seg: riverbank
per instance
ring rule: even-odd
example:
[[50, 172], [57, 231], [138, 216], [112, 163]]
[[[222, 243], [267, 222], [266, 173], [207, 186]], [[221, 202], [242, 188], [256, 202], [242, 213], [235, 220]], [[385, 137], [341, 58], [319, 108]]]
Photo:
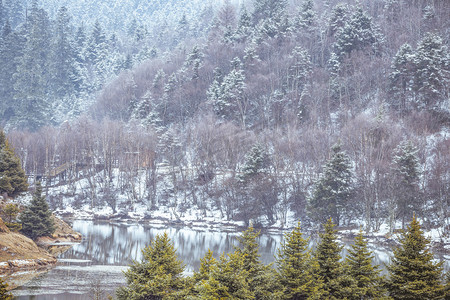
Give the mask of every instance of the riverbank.
[[[31, 271], [44, 271], [53, 267], [57, 262], [56, 255], [70, 248], [73, 243], [80, 242], [82, 237], [80, 233], [73, 231], [68, 224], [57, 218], [53, 217], [56, 229], [54, 233], [51, 237], [42, 237], [35, 241], [19, 233], [10, 231], [0, 217], [0, 277], [13, 277], [13, 274], [20, 272], [27, 274]], [[9, 288], [14, 289], [18, 285], [10, 284]], [[32, 272], [37, 274], [39, 272]]]
[[[198, 231], [208, 230], [226, 232], [240, 232], [246, 229], [244, 222], [226, 220], [214, 211], [209, 211], [200, 217], [198, 212], [188, 210], [182, 215], [168, 209], [160, 209], [156, 211], [148, 211], [142, 207], [138, 207], [135, 211], [126, 213], [125, 212], [113, 213], [109, 209], [97, 210], [84, 209], [80, 210], [75, 210], [71, 208], [55, 212], [62, 218], [73, 220], [87, 220], [127, 224], [143, 224], [162, 227], [167, 226], [172, 226], [181, 228], [185, 227]], [[369, 232], [364, 234], [369, 241], [371, 243], [387, 249], [391, 249], [399, 245], [399, 241], [401, 230], [397, 229], [391, 235], [389, 226], [386, 224], [381, 224], [378, 230]], [[431, 229], [423, 229], [426, 237], [430, 240], [430, 246], [433, 251], [443, 253], [450, 250], [450, 234], [441, 228], [435, 228]], [[298, 221], [293, 215], [288, 215], [287, 219], [284, 223], [278, 222], [270, 226], [258, 227], [259, 223], [255, 227], [266, 233], [285, 233], [291, 231], [296, 225]], [[360, 227], [364, 228], [364, 223], [349, 226], [337, 228], [339, 238], [344, 241], [352, 243], [354, 237], [358, 234]], [[304, 226], [304, 231], [307, 236], [313, 236], [318, 234], [319, 227], [311, 228]], [[395, 228], [401, 228], [401, 224], [397, 223]]]

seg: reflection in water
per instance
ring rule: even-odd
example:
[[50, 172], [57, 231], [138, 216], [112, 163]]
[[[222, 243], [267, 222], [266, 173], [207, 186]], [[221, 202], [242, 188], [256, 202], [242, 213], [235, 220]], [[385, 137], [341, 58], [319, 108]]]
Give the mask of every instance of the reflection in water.
[[[232, 252], [239, 233], [203, 229], [199, 231], [189, 228], [163, 227], [156, 227], [152, 225], [103, 223], [88, 221], [74, 221], [73, 226], [74, 230], [80, 232], [83, 236], [83, 241], [59, 256], [59, 264], [49, 272], [41, 275], [24, 286], [14, 291], [14, 295], [19, 299], [47, 299], [52, 300], [69, 299], [91, 299], [94, 292], [98, 292], [98, 288], [111, 294], [120, 286], [125, 284], [125, 279], [122, 273], [132, 261], [141, 259], [141, 249], [148, 245], [155, 236], [166, 231], [174, 243], [179, 257], [186, 265], [186, 273], [190, 274], [199, 267], [200, 260], [210, 248], [218, 258], [222, 253]], [[282, 240], [282, 234], [262, 234], [259, 238], [261, 261], [266, 264], [274, 261], [274, 256]], [[382, 266], [389, 261], [388, 250], [378, 248], [372, 245], [371, 250], [374, 251], [375, 263]], [[311, 242], [312, 247], [316, 242]], [[346, 254], [345, 248], [342, 254]]]
[[[116, 224], [87, 221], [74, 221], [73, 226], [74, 230], [83, 234], [83, 241], [59, 256], [58, 265], [48, 273], [39, 276], [24, 286], [14, 291], [14, 295], [19, 299], [55, 299], [89, 299], [97, 286], [111, 294], [120, 286], [125, 284], [125, 279], [122, 273], [132, 261], [141, 259], [141, 251], [158, 234], [166, 232], [174, 243], [179, 257], [186, 265], [186, 273], [190, 274], [195, 270], [199, 268], [200, 260], [210, 248], [218, 258], [222, 253], [233, 252], [233, 245], [237, 244], [238, 233], [204, 229], [196, 230], [189, 228], [182, 228], [134, 224]], [[261, 259], [265, 264], [274, 261], [274, 254], [282, 238], [282, 234], [262, 234], [259, 239]]]

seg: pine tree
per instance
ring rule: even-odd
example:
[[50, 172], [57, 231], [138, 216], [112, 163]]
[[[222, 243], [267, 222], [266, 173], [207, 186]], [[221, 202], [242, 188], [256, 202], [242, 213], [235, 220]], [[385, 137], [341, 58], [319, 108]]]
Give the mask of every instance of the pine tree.
[[192, 299], [221, 299], [225, 297], [229, 297], [229, 294], [227, 292], [227, 288], [220, 283], [214, 276], [218, 273], [218, 262], [213, 256], [213, 252], [209, 249], [204, 258], [200, 259], [201, 262], [200, 267], [198, 272], [194, 273], [193, 280], [194, 278], [195, 285], [194, 289], [197, 295]]
[[18, 62], [19, 58], [23, 55], [26, 40], [25, 35], [20, 32], [13, 31], [8, 20], [7, 19], [5, 24], [2, 28], [2, 33], [0, 47], [0, 64], [2, 67], [2, 72], [0, 72], [0, 118], [4, 121], [8, 121], [16, 115], [20, 108], [17, 102], [13, 99], [15, 94], [14, 87], [15, 80], [13, 76], [17, 72]]
[[254, 299], [254, 293], [251, 292], [248, 281], [249, 272], [244, 268], [244, 258], [240, 253], [234, 252], [227, 255], [228, 256], [223, 255], [220, 257], [217, 270], [213, 273], [212, 280], [208, 285], [217, 287], [214, 290], [221, 296], [217, 299]]
[[[294, 94], [294, 99], [301, 99], [303, 94], [307, 88], [309, 81], [310, 81], [312, 68], [311, 57], [306, 50], [301, 47], [295, 47], [289, 57], [291, 62], [288, 72], [288, 87]], [[300, 109], [300, 103], [296, 103], [293, 109], [298, 110]]]
[[410, 109], [412, 98], [411, 90], [412, 90], [411, 82], [413, 78], [414, 66], [414, 56], [412, 48], [409, 44], [404, 44], [399, 49], [393, 60], [389, 77], [389, 91], [392, 96], [391, 105], [393, 108], [401, 112], [404, 112]]
[[3, 131], [0, 129], [0, 194], [5, 193], [13, 197], [18, 195], [28, 189], [27, 178], [23, 170], [19, 159], [14, 152], [7, 139]]
[[359, 233], [356, 237], [354, 243], [349, 250], [345, 261], [348, 268], [348, 273], [356, 282], [357, 287], [355, 288], [357, 297], [357, 299], [381, 299], [385, 292], [382, 287], [382, 278], [379, 274], [378, 265], [372, 266], [373, 256], [372, 252], [367, 249], [367, 241], [364, 239], [362, 229]]
[[25, 235], [32, 239], [44, 236], [51, 236], [55, 230], [54, 223], [52, 218], [52, 214], [50, 210], [47, 202], [44, 195], [42, 195], [42, 190], [41, 183], [37, 181], [36, 185], [35, 192], [32, 199], [30, 203], [22, 213], [20, 217], [20, 220], [22, 224], [22, 228], [21, 232]]
[[177, 257], [175, 248], [168, 236], [166, 232], [161, 235], [157, 235], [155, 239], [147, 247], [142, 250], [143, 257], [141, 262], [135, 261], [125, 273], [126, 280], [128, 285], [117, 290], [117, 296], [119, 300], [164, 299], [174, 299], [179, 292], [186, 286], [182, 276], [185, 267], [182, 262]]
[[245, 128], [246, 120], [246, 116], [248, 108], [245, 93], [245, 75], [242, 68], [242, 64], [239, 58], [235, 58], [232, 62], [233, 68], [223, 79], [220, 84], [217, 76], [208, 91], [209, 101], [212, 103], [214, 111], [218, 116], [226, 120], [232, 120], [240, 122]]
[[429, 33], [419, 42], [414, 59], [415, 66], [414, 89], [418, 94], [419, 98], [418, 108], [435, 109], [440, 109], [444, 99], [448, 99], [448, 89], [446, 90], [450, 82], [449, 81], [448, 73], [450, 72], [450, 65], [448, 61], [448, 55], [445, 55], [448, 51], [440, 37], [434, 34]]
[[7, 291], [8, 286], [7, 284], [3, 282], [3, 281], [0, 277], [0, 300], [11, 300], [13, 299], [12, 295], [8, 293], [8, 289]]
[[249, 151], [246, 156], [244, 164], [242, 168], [242, 172], [241, 179], [245, 181], [254, 176], [263, 172], [268, 168], [269, 164], [269, 158], [266, 152], [261, 144], [255, 144]]
[[322, 221], [331, 216], [339, 226], [341, 218], [346, 215], [346, 211], [350, 209], [349, 204], [353, 190], [352, 185], [352, 175], [350, 158], [341, 150], [340, 144], [337, 144], [332, 147], [333, 155], [324, 167], [323, 173], [315, 186], [310, 202], [310, 210], [313, 216], [317, 220]]
[[341, 288], [339, 280], [343, 273], [343, 268], [341, 262], [340, 263], [342, 246], [339, 245], [337, 241], [337, 231], [334, 229], [335, 225], [330, 217], [324, 225], [324, 232], [319, 234], [320, 238], [320, 241], [315, 251], [314, 256], [318, 264], [318, 274], [323, 281], [323, 289], [327, 298], [332, 299], [339, 299], [340, 291]]
[[278, 276], [280, 282], [283, 287], [283, 299], [291, 299], [295, 300], [300, 299], [317, 299], [321, 294], [322, 284], [322, 280], [315, 275], [315, 272], [317, 268], [317, 262], [312, 259], [310, 251], [308, 249], [308, 239], [303, 238], [299, 222], [292, 232], [285, 234], [285, 241], [278, 251], [277, 260], [278, 268], [279, 272]]
[[27, 40], [23, 52], [23, 54], [19, 60], [16, 73], [14, 75], [15, 82], [14, 86], [15, 94], [15, 98], [18, 103], [18, 110], [15, 116], [16, 118], [15, 123], [17, 127], [27, 128], [35, 130], [47, 123], [51, 120], [50, 110], [51, 106], [48, 95], [49, 85], [51, 81], [51, 75], [49, 71], [49, 67], [51, 56], [51, 32], [50, 21], [47, 12], [37, 6], [37, 2], [33, 1], [27, 35]]
[[417, 156], [418, 149], [410, 141], [403, 142], [396, 148], [393, 160], [393, 169], [394, 185], [393, 189], [397, 210], [397, 215], [402, 219], [402, 228], [405, 228], [405, 219], [413, 212], [420, 213], [422, 204], [419, 187], [420, 166], [418, 157]]
[[379, 53], [382, 42], [383, 43], [384, 39], [378, 27], [372, 22], [372, 18], [359, 6], [350, 17], [349, 21], [336, 33], [336, 42], [335, 46], [336, 52], [342, 60], [346, 56], [344, 55], [350, 56], [353, 51], [363, 50], [367, 48], [372, 49], [371, 53]]
[[300, 8], [299, 14], [296, 24], [301, 28], [305, 28], [305, 29], [309, 28], [314, 25], [315, 21], [316, 23], [317, 16], [316, 12], [314, 10], [314, 4], [313, 0], [304, 0]]
[[334, 35], [346, 25], [349, 19], [350, 11], [350, 10], [347, 4], [339, 3], [332, 10], [329, 22], [329, 33], [330, 35]]
[[286, 12], [287, 4], [287, 0], [254, 0], [253, 6], [254, 10], [252, 16], [254, 25], [262, 20], [269, 19], [275, 19], [280, 20]]
[[242, 4], [240, 12], [240, 15], [234, 39], [240, 42], [243, 42], [247, 40], [250, 36], [252, 32], [252, 23], [251, 18], [244, 4]]
[[51, 67], [53, 76], [52, 81], [53, 89], [56, 95], [60, 97], [73, 93], [75, 84], [74, 80], [76, 72], [75, 65], [75, 53], [71, 42], [72, 38], [71, 26], [70, 19], [67, 8], [63, 6], [58, 10], [54, 38], [54, 50], [53, 48]]
[[389, 277], [387, 284], [389, 295], [394, 299], [403, 299], [407, 300], [420, 299], [444, 299], [444, 287], [441, 283], [442, 269], [442, 262], [436, 263], [433, 260], [433, 255], [429, 249], [429, 240], [425, 238], [417, 218], [414, 216], [406, 231], [403, 232], [400, 238], [400, 246], [393, 250], [393, 257], [390, 264], [387, 266]]

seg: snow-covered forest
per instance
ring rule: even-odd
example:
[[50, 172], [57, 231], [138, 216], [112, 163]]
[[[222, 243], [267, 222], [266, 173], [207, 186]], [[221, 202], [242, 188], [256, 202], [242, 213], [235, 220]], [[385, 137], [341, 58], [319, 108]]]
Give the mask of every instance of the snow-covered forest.
[[213, 217], [252, 224], [285, 226], [288, 220], [301, 219], [305, 226], [320, 223], [330, 216], [340, 226], [363, 222], [369, 232], [386, 225], [392, 230], [412, 217], [413, 212], [422, 219], [424, 228], [450, 228], [450, 55], [448, 49], [450, 33], [450, 2], [446, 0], [368, 0], [354, 1], [272, 0], [222, 1], [130, 0], [126, 1], [0, 0], [0, 65], [0, 122], [31, 180], [42, 178], [53, 209], [76, 208], [102, 211], [106, 208], [119, 214], [166, 211], [178, 219], [195, 209], [198, 218]]

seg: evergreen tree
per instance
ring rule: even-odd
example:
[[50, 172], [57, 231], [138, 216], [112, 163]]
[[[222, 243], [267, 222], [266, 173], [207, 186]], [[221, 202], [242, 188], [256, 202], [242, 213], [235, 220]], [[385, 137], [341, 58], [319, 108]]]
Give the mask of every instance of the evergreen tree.
[[289, 57], [291, 62], [288, 72], [288, 87], [294, 94], [294, 99], [298, 99], [299, 103], [295, 103], [293, 109], [300, 112], [301, 108], [301, 101], [302, 97], [305, 92], [310, 81], [312, 68], [311, 57], [306, 50], [301, 47], [295, 47]]
[[234, 38], [235, 39], [240, 42], [244, 42], [247, 38], [249, 38], [252, 32], [252, 27], [253, 29], [251, 18], [244, 4], [242, 4], [240, 12], [240, 14], [236, 31]]
[[51, 40], [50, 21], [46, 11], [38, 7], [35, 0], [31, 9], [29, 29], [23, 55], [19, 60], [17, 70], [14, 76], [15, 82], [14, 86], [15, 94], [15, 98], [18, 103], [19, 110], [16, 114], [16, 118], [15, 122], [17, 127], [27, 128], [35, 130], [47, 123], [51, 120], [50, 112], [51, 104], [49, 100], [48, 94], [51, 75], [49, 71], [49, 67], [51, 55]]
[[13, 99], [15, 94], [14, 87], [15, 80], [13, 76], [17, 72], [18, 62], [19, 58], [23, 55], [26, 40], [24, 35], [20, 32], [13, 31], [8, 20], [7, 19], [5, 24], [2, 28], [2, 33], [0, 47], [0, 64], [2, 67], [2, 72], [0, 72], [0, 117], [3, 121], [7, 121], [15, 116], [19, 109], [18, 103]]
[[404, 112], [411, 108], [412, 95], [411, 92], [412, 89], [411, 84], [414, 72], [414, 56], [412, 48], [409, 44], [404, 44], [399, 49], [393, 60], [389, 77], [389, 88], [392, 99], [391, 104], [394, 109]]
[[316, 12], [314, 10], [314, 4], [313, 0], [304, 0], [300, 8], [299, 14], [296, 24], [301, 28], [309, 28], [314, 25], [315, 21], [316, 23], [317, 16]]
[[51, 67], [53, 76], [52, 83], [55, 94], [60, 97], [70, 94], [74, 91], [74, 78], [76, 73], [75, 68], [75, 53], [71, 42], [72, 38], [70, 19], [67, 8], [63, 6], [58, 10], [54, 38], [54, 48], [52, 58]]
[[336, 34], [336, 42], [335, 46], [336, 52], [342, 60], [346, 56], [344, 55], [350, 56], [351, 52], [371, 48], [373, 53], [379, 53], [382, 42], [383, 43], [384, 39], [378, 27], [374, 25], [370, 16], [360, 7], [358, 7], [355, 12], [351, 15], [349, 20]]
[[310, 210], [313, 216], [317, 220], [322, 221], [327, 218], [332, 217], [339, 226], [341, 218], [346, 215], [346, 211], [350, 209], [349, 204], [353, 190], [352, 185], [352, 175], [350, 158], [342, 151], [340, 145], [337, 144], [332, 147], [333, 153], [331, 158], [324, 167], [323, 173], [315, 186], [310, 202]]
[[229, 257], [222, 256], [218, 264], [217, 270], [213, 272], [213, 279], [219, 283], [214, 285], [217, 287], [216, 291], [221, 291], [219, 299], [262, 299], [272, 300], [281, 299], [280, 294], [281, 286], [277, 285], [276, 274], [270, 266], [264, 266], [260, 261], [260, 256], [258, 252], [258, 245], [256, 240], [259, 235], [251, 226], [248, 230], [244, 231], [238, 239], [240, 244], [239, 247], [235, 247], [235, 252], [227, 255]]
[[[415, 67], [414, 86], [414, 90], [418, 93], [419, 99], [418, 108], [435, 109], [440, 109], [444, 99], [448, 99], [448, 89], [446, 89], [450, 83], [449, 79], [450, 65], [447, 50], [441, 38], [435, 34], [428, 33], [419, 43], [414, 58]], [[448, 106], [444, 109], [448, 109]]]
[[258, 23], [262, 20], [269, 19], [274, 19], [281, 20], [283, 16], [286, 12], [287, 4], [287, 0], [254, 0], [253, 6], [254, 8], [252, 16], [254, 25]]
[[346, 264], [348, 268], [348, 273], [356, 282], [357, 287], [356, 288], [357, 299], [381, 299], [385, 292], [382, 287], [382, 278], [379, 274], [378, 265], [372, 266], [373, 256], [372, 252], [367, 249], [367, 241], [364, 239], [362, 229], [359, 233], [355, 239], [355, 243], [351, 247], [346, 258]]
[[246, 159], [242, 168], [242, 174], [241, 179], [245, 181], [254, 176], [266, 170], [269, 166], [269, 157], [264, 149], [261, 144], [255, 144], [249, 151], [246, 156]]
[[223, 79], [221, 85], [216, 79], [213, 83], [208, 92], [209, 99], [213, 106], [215, 113], [220, 117], [227, 120], [232, 120], [239, 121], [244, 127], [246, 123], [246, 115], [248, 110], [245, 92], [245, 77], [241, 62], [238, 57], [232, 61], [233, 69]]
[[339, 3], [333, 8], [329, 21], [329, 33], [330, 35], [334, 35], [346, 25], [349, 19], [350, 11], [350, 10], [347, 4]]
[[217, 270], [213, 274], [212, 278], [207, 281], [207, 286], [215, 287], [214, 289], [216, 294], [220, 295], [219, 299], [254, 299], [254, 294], [249, 286], [248, 277], [249, 276], [248, 272], [244, 267], [244, 258], [240, 253], [234, 252], [235, 253], [230, 253], [226, 256], [222, 255], [219, 260]]
[[341, 255], [340, 253], [343, 247], [338, 244], [337, 239], [337, 231], [334, 229], [335, 225], [330, 217], [324, 225], [324, 232], [319, 234], [320, 238], [320, 241], [315, 251], [314, 256], [317, 261], [318, 265], [317, 275], [323, 280], [323, 292], [326, 299], [355, 299], [357, 296], [356, 281], [347, 274], [346, 273], [341, 262]]
[[5, 193], [13, 197], [27, 190], [28, 186], [27, 182], [27, 178], [23, 170], [19, 159], [14, 152], [7, 139], [3, 131], [0, 129], [0, 194]]
[[310, 251], [308, 249], [308, 239], [303, 238], [299, 222], [292, 232], [285, 234], [285, 241], [279, 250], [278, 250], [277, 261], [279, 273], [279, 280], [283, 288], [283, 299], [291, 299], [295, 300], [300, 299], [316, 299], [321, 296], [322, 280], [315, 275], [318, 267], [317, 262], [312, 259]]
[[422, 204], [419, 186], [420, 167], [417, 155], [418, 149], [413, 145], [411, 141], [407, 141], [402, 143], [396, 148], [393, 160], [393, 172], [394, 178], [393, 182], [394, 184], [393, 189], [397, 210], [397, 215], [402, 219], [402, 228], [405, 228], [405, 219], [413, 212], [420, 213]]
[[42, 190], [41, 183], [37, 181], [36, 185], [35, 192], [31, 201], [29, 205], [21, 215], [20, 220], [22, 224], [22, 233], [27, 236], [33, 239], [44, 236], [51, 236], [55, 230], [54, 223], [52, 218], [52, 214], [50, 210], [47, 202], [44, 195], [42, 195]]
[[225, 297], [230, 297], [227, 291], [228, 289], [219, 282], [215, 277], [218, 271], [218, 262], [213, 256], [213, 252], [209, 249], [204, 258], [200, 259], [201, 262], [200, 267], [198, 272], [194, 273], [193, 277], [195, 284], [194, 291], [195, 289], [195, 297], [191, 297], [194, 299], [221, 299]]
[[335, 225], [330, 217], [324, 225], [324, 232], [320, 234], [320, 241], [315, 251], [314, 255], [318, 265], [318, 274], [323, 281], [324, 285], [323, 287], [324, 291], [328, 297], [336, 297], [338, 291], [340, 287], [338, 285], [338, 278], [343, 274], [343, 268], [340, 262], [341, 258], [340, 251], [341, 253], [342, 248], [337, 241], [337, 231], [334, 229]]
[[166, 233], [157, 236], [147, 247], [142, 250], [143, 258], [141, 262], [135, 261], [125, 273], [126, 280], [128, 285], [117, 290], [117, 295], [118, 299], [130, 300], [153, 299], [176, 299], [177, 295], [182, 291], [185, 286], [184, 280], [182, 276], [185, 267], [182, 262], [177, 257], [175, 248], [173, 244]]
[[5, 284], [1, 278], [0, 279], [0, 300], [12, 300], [13, 298], [11, 294], [9, 294], [7, 289], [8, 285], [6, 283]]
[[444, 299], [444, 287], [441, 282], [442, 270], [442, 262], [437, 263], [433, 262], [433, 255], [429, 249], [429, 241], [424, 236], [417, 218], [414, 216], [406, 231], [403, 232], [400, 238], [400, 246], [393, 251], [394, 255], [390, 263], [387, 267], [389, 274], [387, 285], [390, 296], [394, 299], [405, 299], [409, 300], [418, 299]]
[[74, 72], [71, 79], [74, 85], [75, 91], [78, 95], [82, 93], [90, 90], [90, 84], [88, 68], [88, 59], [87, 38], [84, 26], [80, 26], [77, 30], [75, 37], [73, 48], [74, 56]]

